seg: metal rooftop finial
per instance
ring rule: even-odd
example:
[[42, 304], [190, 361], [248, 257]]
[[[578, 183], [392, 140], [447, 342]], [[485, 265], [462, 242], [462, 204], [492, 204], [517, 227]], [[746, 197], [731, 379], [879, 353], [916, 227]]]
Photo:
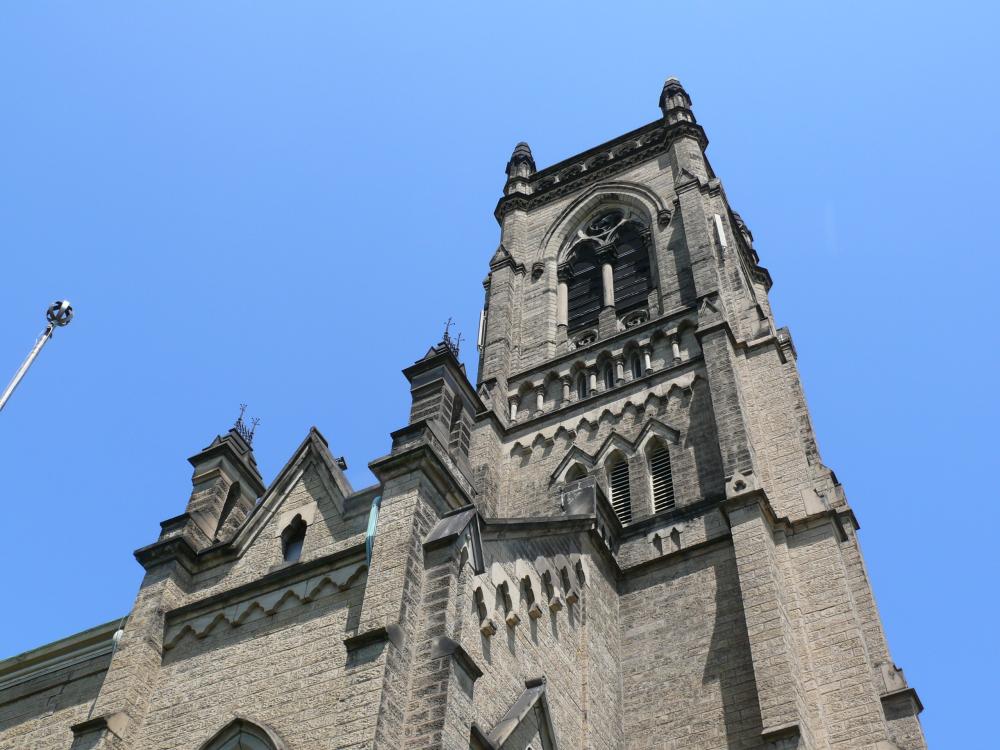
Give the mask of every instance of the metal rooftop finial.
[[244, 416], [247, 406], [245, 403], [240, 403], [240, 413], [233, 427], [241, 437], [246, 441], [248, 445], [252, 447], [252, 443], [256, 428], [260, 422], [260, 418], [251, 418], [249, 427], [244, 420]]
[[445, 324], [445, 329], [443, 337], [443, 342], [457, 359], [459, 355], [459, 350], [462, 339], [462, 335], [460, 332], [457, 337], [453, 339], [450, 333], [450, 329], [453, 325], [453, 321], [452, 317], [449, 317]]

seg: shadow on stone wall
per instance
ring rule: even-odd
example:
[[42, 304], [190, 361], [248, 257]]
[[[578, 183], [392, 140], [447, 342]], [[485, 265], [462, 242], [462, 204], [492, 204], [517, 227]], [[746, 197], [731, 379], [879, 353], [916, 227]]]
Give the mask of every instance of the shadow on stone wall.
[[762, 727], [748, 634], [746, 626], [735, 560], [729, 557], [714, 565], [716, 586], [714, 627], [703, 677], [704, 684], [717, 680], [723, 703], [723, 716], [728, 749], [759, 747]]

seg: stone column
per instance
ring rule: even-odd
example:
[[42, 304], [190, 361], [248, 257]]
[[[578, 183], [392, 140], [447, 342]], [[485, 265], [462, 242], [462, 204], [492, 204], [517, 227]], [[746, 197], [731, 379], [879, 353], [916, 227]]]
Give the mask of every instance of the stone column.
[[643, 345], [641, 349], [643, 359], [644, 373], [648, 374], [652, 372], [651, 355], [651, 345]]
[[540, 413], [544, 411], [544, 404], [545, 390], [544, 386], [539, 386], [536, 390], [536, 411]]
[[617, 253], [614, 245], [608, 245], [597, 250], [597, 258], [601, 264], [602, 282], [602, 299], [604, 308], [613, 308], [615, 305], [614, 278], [613, 263], [617, 258]]
[[561, 382], [562, 384], [562, 404], [566, 405], [570, 402], [572, 381], [570, 377], [563, 377]]
[[601, 265], [602, 289], [602, 305], [598, 318], [599, 338], [604, 339], [614, 335], [618, 332], [618, 319], [615, 307], [614, 277], [613, 264], [616, 259], [616, 252], [613, 245], [609, 245], [597, 250], [597, 258]]
[[624, 361], [623, 357], [617, 357], [615, 360], [615, 368], [616, 382], [620, 384], [625, 381], [624, 366]]
[[517, 397], [511, 397], [509, 400], [509, 418], [512, 423], [516, 420], [518, 410], [519, 398]]
[[679, 334], [672, 335], [670, 340], [671, 344], [672, 356], [674, 364], [679, 363], [681, 359], [679, 346], [680, 336]]
[[597, 392], [597, 388], [598, 378], [597, 367], [589, 369], [588, 373], [589, 385], [589, 393], [592, 394]]
[[572, 277], [572, 270], [569, 264], [564, 264], [557, 269], [557, 277], [558, 281], [557, 290], [557, 324], [558, 332], [564, 337], [568, 326], [568, 284]]

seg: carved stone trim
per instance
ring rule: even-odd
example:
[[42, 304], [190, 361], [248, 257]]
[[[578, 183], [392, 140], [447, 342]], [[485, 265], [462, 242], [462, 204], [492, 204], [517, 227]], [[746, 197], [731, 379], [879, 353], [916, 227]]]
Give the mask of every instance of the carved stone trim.
[[235, 603], [191, 617], [169, 622], [165, 631], [163, 646], [165, 650], [173, 648], [188, 633], [200, 639], [205, 637], [219, 624], [223, 622], [234, 628], [246, 623], [258, 609], [264, 617], [274, 614], [285, 601], [294, 598], [300, 603], [307, 603], [320, 597], [324, 589], [334, 588], [338, 593], [349, 588], [362, 571], [367, 571], [367, 566], [363, 561], [355, 563], [322, 573], [286, 586], [255, 594]]
[[498, 203], [494, 214], [499, 222], [508, 211], [516, 210], [528, 211], [560, 198], [587, 185], [610, 176], [636, 164], [664, 153], [675, 139], [686, 136], [695, 138], [704, 150], [708, 141], [703, 129], [695, 123], [684, 121], [665, 126], [663, 120], [657, 120], [616, 139], [538, 172], [531, 177], [529, 183], [533, 192], [528, 196], [518, 193], [504, 196]]

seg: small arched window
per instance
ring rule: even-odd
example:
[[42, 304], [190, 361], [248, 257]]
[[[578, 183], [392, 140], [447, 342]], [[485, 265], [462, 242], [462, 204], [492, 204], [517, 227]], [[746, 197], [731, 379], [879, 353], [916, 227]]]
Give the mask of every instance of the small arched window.
[[634, 379], [642, 378], [643, 372], [641, 358], [637, 352], [633, 352], [630, 358], [630, 367], [633, 380]]
[[610, 362], [606, 362], [603, 368], [603, 374], [604, 386], [607, 391], [613, 388], [615, 384], [615, 375], [613, 366]]
[[649, 467], [652, 489], [653, 507], [655, 514], [675, 508], [675, 498], [672, 477], [672, 471], [669, 452], [667, 446], [657, 441], [649, 455]]
[[577, 376], [576, 382], [577, 396], [580, 400], [587, 398], [589, 394], [589, 386], [586, 372], [580, 372]]
[[281, 536], [282, 544], [283, 558], [285, 562], [295, 562], [299, 560], [302, 551], [307, 525], [298, 514], [297, 514], [290, 524], [286, 527]]
[[609, 461], [608, 472], [611, 505], [620, 522], [624, 525], [632, 521], [629, 468], [627, 460], [618, 453]]
[[206, 743], [200, 746], [198, 750], [284, 750], [285, 745], [272, 730], [239, 717], [228, 725]]

